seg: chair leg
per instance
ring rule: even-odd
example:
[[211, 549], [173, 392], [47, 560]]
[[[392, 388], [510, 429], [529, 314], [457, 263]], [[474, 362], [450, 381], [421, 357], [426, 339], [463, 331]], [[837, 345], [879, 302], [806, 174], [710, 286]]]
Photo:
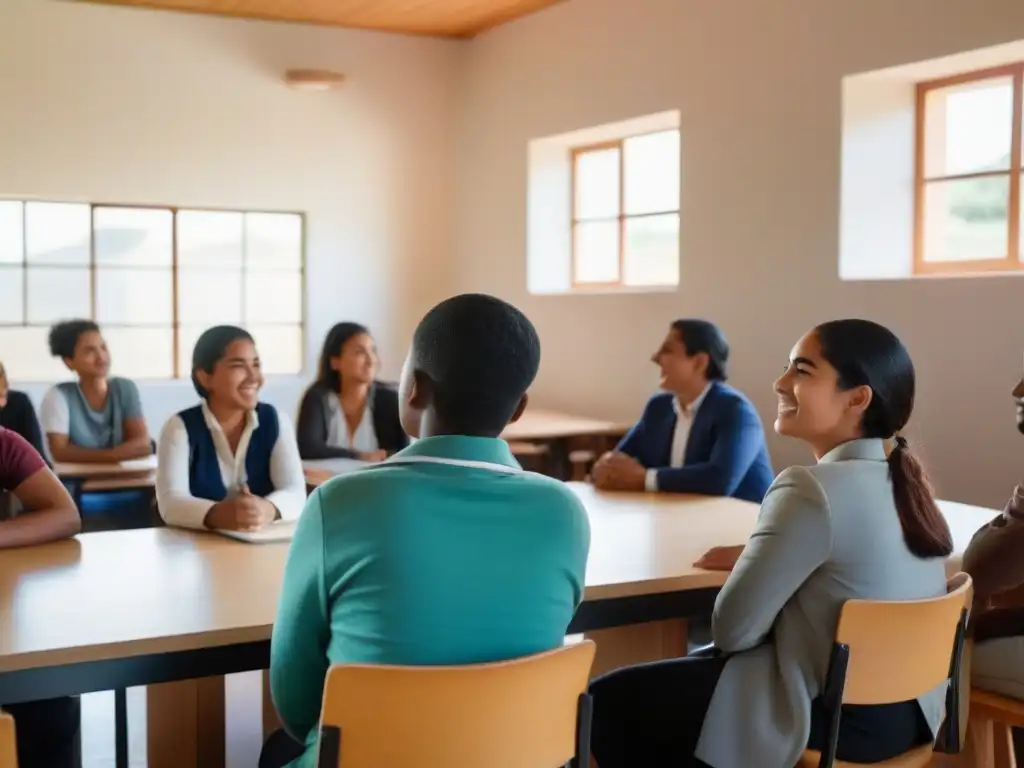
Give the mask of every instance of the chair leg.
[[1012, 736], [1012, 731], [1010, 726], [1003, 723], [993, 723], [994, 768], [1016, 768], [1016, 762], [1014, 756]]
[[994, 723], [989, 719], [974, 713], [970, 713], [966, 738], [960, 757], [962, 768], [992, 768], [994, 763], [993, 732]]

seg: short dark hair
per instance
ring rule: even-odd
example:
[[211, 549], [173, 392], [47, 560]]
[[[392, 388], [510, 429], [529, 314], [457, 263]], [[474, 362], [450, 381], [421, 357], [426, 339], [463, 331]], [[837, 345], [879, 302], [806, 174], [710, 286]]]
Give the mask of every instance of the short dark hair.
[[909, 353], [897, 336], [884, 326], [864, 319], [844, 319], [823, 323], [815, 329], [822, 356], [837, 372], [837, 387], [843, 391], [866, 385], [873, 394], [862, 419], [861, 432], [864, 438], [888, 439], [895, 437], [895, 445], [888, 458], [894, 501], [907, 547], [914, 555], [924, 558], [947, 556], [953, 551], [953, 540], [948, 524], [938, 508], [923, 468], [908, 446], [905, 438], [898, 434], [911, 418], [915, 397], [915, 370]]
[[520, 310], [494, 297], [480, 294], [463, 294], [445, 300], [429, 311], [419, 324], [414, 334], [412, 349], [412, 366], [430, 378], [434, 387], [434, 407], [447, 429], [470, 435], [497, 436], [505, 428], [537, 373], [540, 361], [540, 341], [534, 326]]
[[94, 321], [82, 319], [72, 319], [60, 322], [51, 327], [48, 338], [49, 348], [52, 356], [64, 359], [70, 359], [74, 357], [77, 342], [82, 334], [90, 332], [99, 332], [100, 328]]
[[253, 337], [245, 330], [239, 327], [227, 325], [221, 325], [209, 328], [200, 335], [195, 344], [192, 357], [191, 379], [195, 389], [201, 398], [208, 399], [209, 393], [200, 383], [197, 376], [197, 371], [201, 370], [207, 373], [212, 373], [218, 361], [223, 358], [228, 346], [236, 340], [246, 340], [254, 343]]
[[340, 355], [346, 343], [352, 338], [358, 335], [371, 333], [366, 327], [358, 323], [352, 322], [339, 322], [328, 331], [324, 341], [319, 359], [317, 373], [317, 384], [336, 392], [340, 391], [341, 385], [341, 376], [339, 372], [331, 368], [329, 359]]
[[723, 333], [716, 325], [706, 320], [689, 318], [675, 320], [672, 324], [672, 328], [679, 336], [689, 356], [706, 353], [709, 359], [706, 375], [707, 379], [713, 381], [726, 381], [728, 377], [727, 366], [729, 355], [729, 346]]

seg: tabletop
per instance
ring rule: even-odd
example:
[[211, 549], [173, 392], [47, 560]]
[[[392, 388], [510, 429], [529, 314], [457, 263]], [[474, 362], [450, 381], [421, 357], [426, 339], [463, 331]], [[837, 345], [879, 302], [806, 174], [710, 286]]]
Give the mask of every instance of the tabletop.
[[112, 463], [78, 463], [56, 462], [54, 466], [54, 471], [60, 478], [108, 478], [138, 476], [145, 476], [154, 472], [157, 467], [157, 458], [155, 454], [146, 457], [134, 460]]
[[302, 465], [307, 483], [312, 486], [317, 486], [337, 475], [348, 473], [368, 465], [368, 463], [357, 459], [343, 458], [334, 458], [311, 460], [303, 460]]
[[505, 440], [522, 441], [559, 439], [575, 437], [617, 437], [625, 434], [633, 425], [605, 420], [574, 416], [553, 411], [528, 408], [518, 421], [508, 425], [501, 435]]
[[[287, 547], [284, 543], [250, 545], [210, 533], [160, 528], [85, 534], [74, 539], [33, 548], [5, 551], [0, 558], [0, 672], [29, 668], [266, 640], [273, 622]], [[733, 499], [641, 494], [609, 494], [582, 484], [570, 484], [589, 512], [593, 540], [587, 573], [585, 600], [595, 600], [721, 586], [727, 574], [694, 568], [693, 562], [712, 545], [743, 544], [754, 525], [758, 506]], [[974, 530], [996, 513], [991, 510], [946, 502], [941, 505], [953, 530], [957, 553], [962, 552]]]

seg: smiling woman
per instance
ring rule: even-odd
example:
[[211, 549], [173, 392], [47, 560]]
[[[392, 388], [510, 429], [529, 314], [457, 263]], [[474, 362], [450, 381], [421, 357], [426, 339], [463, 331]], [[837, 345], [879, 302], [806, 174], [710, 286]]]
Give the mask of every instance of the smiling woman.
[[286, 417], [269, 404], [259, 402], [259, 392], [264, 380], [255, 343], [249, 332], [234, 326], [214, 326], [200, 335], [192, 355], [192, 382], [203, 402], [176, 415], [166, 422], [159, 439], [156, 490], [160, 514], [167, 524], [199, 529], [256, 530], [276, 519], [296, 519], [305, 500], [305, 481], [293, 430]]

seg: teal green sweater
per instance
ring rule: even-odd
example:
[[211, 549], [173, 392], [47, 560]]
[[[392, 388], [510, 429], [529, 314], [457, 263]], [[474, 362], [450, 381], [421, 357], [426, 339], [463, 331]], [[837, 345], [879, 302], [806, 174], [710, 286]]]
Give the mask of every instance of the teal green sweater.
[[288, 731], [307, 746], [305, 754], [291, 765], [303, 768], [314, 766], [324, 678], [333, 663], [374, 663], [412, 665], [449, 665], [488, 662], [524, 656], [558, 647], [583, 594], [590, 533], [586, 511], [573, 493], [558, 481], [521, 470], [503, 440], [465, 437], [437, 437], [420, 440], [386, 463], [332, 479], [310, 496], [290, 546], [271, 648], [271, 686], [274, 703]]

